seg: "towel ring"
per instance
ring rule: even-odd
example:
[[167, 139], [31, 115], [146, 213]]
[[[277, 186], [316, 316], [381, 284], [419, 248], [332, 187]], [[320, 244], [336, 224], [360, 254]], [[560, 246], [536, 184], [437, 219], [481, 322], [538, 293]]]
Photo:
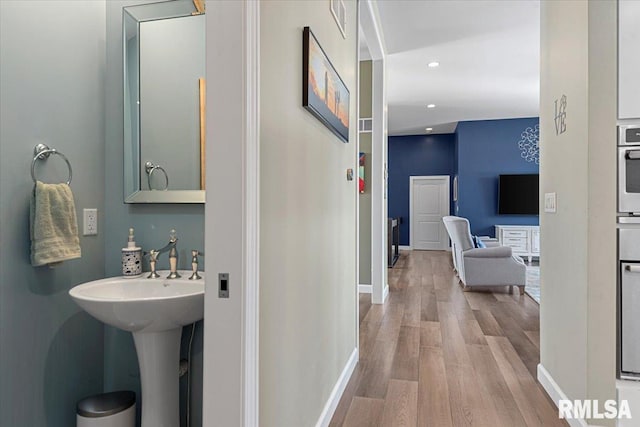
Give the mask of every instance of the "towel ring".
[[55, 154], [61, 156], [67, 164], [68, 170], [68, 179], [65, 184], [70, 185], [72, 178], [72, 167], [68, 159], [65, 155], [58, 151], [54, 148], [51, 148], [46, 145], [41, 143], [42, 144], [37, 144], [34, 148], [34, 157], [31, 164], [31, 175], [34, 183], [38, 182], [35, 176], [35, 167], [37, 160], [44, 160], [48, 159], [51, 154]]
[[169, 184], [169, 180], [168, 175], [165, 169], [159, 165], [155, 165], [150, 161], [145, 162], [145, 170], [148, 176], [147, 175], [149, 190], [153, 191], [151, 183], [151, 179], [153, 174], [156, 170], [160, 170], [163, 172], [165, 179], [165, 186], [159, 191], [167, 191]]

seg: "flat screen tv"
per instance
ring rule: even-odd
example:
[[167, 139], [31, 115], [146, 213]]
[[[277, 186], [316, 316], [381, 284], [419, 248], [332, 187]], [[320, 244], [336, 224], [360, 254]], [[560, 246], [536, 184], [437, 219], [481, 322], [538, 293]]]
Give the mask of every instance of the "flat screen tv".
[[499, 180], [499, 188], [498, 197], [499, 201], [498, 214], [524, 215], [539, 215], [539, 174], [515, 174], [513, 175], [500, 175]]

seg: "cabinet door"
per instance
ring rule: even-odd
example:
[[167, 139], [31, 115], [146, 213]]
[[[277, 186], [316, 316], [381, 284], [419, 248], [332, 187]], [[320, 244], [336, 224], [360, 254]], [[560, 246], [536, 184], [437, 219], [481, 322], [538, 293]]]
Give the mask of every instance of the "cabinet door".
[[618, 87], [618, 117], [621, 119], [636, 118], [640, 118], [640, 49], [639, 51], [640, 41], [640, 1], [624, 0], [619, 0], [619, 15], [618, 44], [619, 42], [618, 63], [619, 80]]
[[540, 234], [539, 230], [532, 230], [531, 233], [531, 252], [534, 254], [539, 254], [540, 250]]

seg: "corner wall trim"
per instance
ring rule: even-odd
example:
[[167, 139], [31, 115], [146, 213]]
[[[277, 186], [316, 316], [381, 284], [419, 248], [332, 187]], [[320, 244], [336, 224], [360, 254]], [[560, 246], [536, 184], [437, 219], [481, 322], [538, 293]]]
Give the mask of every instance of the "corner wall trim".
[[385, 303], [389, 294], [389, 285], [387, 284], [385, 284], [383, 291], [383, 299], [382, 297], [383, 304]]
[[372, 285], [370, 284], [360, 284], [359, 283], [358, 288], [359, 293], [364, 293], [371, 294], [372, 292]]
[[358, 361], [358, 348], [354, 348], [354, 349], [345, 366], [334, 387], [316, 424], [316, 427], [328, 427], [344, 391], [353, 373]]
[[[567, 400], [568, 398], [566, 395], [544, 367], [541, 363], [537, 365], [537, 379], [557, 407], [559, 403], [559, 400]], [[583, 419], [566, 419], [567, 423], [572, 427], [589, 427], [589, 424]]]
[[399, 250], [412, 250], [412, 247], [411, 246], [407, 246], [399, 245]]
[[246, 87], [245, 100], [245, 157], [244, 161], [246, 169], [244, 191], [245, 215], [245, 258], [244, 311], [243, 388], [243, 420], [245, 426], [259, 426], [259, 310], [260, 304], [259, 293], [260, 271], [260, 145], [260, 8], [259, 2], [248, 2], [244, 5], [245, 45], [245, 83]]

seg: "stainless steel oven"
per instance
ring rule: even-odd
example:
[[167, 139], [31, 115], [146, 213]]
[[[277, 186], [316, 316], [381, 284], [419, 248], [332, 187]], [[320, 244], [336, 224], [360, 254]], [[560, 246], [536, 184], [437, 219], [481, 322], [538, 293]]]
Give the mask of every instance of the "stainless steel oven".
[[619, 378], [640, 380], [640, 243], [640, 228], [619, 228], [618, 233], [619, 255], [619, 293], [618, 297], [619, 311], [619, 326], [618, 330], [619, 336]]
[[624, 214], [640, 214], [640, 124], [628, 124], [618, 126], [618, 212]]
[[618, 212], [623, 213], [631, 213], [640, 214], [640, 146], [620, 146], [618, 149]]
[[632, 125], [622, 125], [618, 127], [619, 134], [618, 137], [618, 146], [631, 145], [640, 145], [640, 124], [634, 124]]

